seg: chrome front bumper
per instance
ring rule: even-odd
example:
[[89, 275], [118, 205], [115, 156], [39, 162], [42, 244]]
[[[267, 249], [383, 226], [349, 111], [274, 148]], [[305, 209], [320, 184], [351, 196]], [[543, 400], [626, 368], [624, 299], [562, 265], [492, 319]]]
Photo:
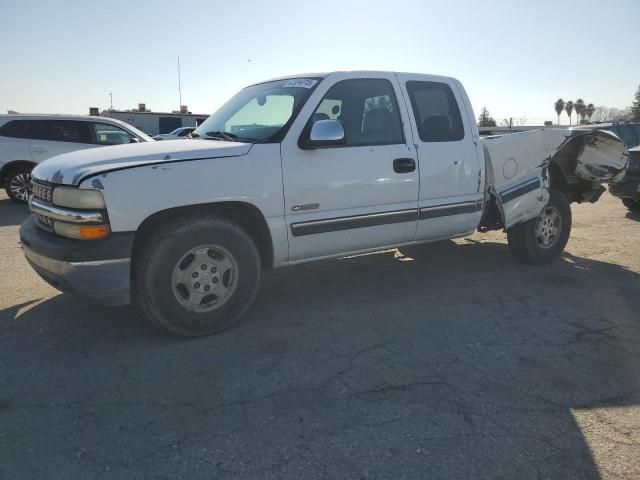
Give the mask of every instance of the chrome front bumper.
[[32, 197], [29, 202], [30, 209], [34, 213], [57, 220], [73, 223], [88, 224], [100, 224], [105, 223], [106, 220], [102, 212], [98, 211], [75, 210], [68, 208], [60, 208], [44, 202]]

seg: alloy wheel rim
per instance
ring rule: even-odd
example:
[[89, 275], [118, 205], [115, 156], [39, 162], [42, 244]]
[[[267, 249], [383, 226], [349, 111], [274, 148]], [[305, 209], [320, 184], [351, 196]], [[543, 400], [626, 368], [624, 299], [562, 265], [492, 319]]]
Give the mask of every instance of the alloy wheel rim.
[[32, 195], [31, 184], [31, 175], [27, 173], [21, 173], [11, 178], [9, 185], [10, 190], [15, 197], [16, 198], [23, 201], [28, 201]]
[[537, 244], [542, 248], [547, 249], [552, 248], [557, 242], [559, 238], [562, 225], [562, 219], [560, 213], [556, 207], [552, 206], [546, 206], [537, 221], [535, 229], [536, 239]]
[[175, 298], [183, 308], [190, 311], [200, 313], [213, 311], [221, 307], [232, 296], [236, 289], [238, 281], [238, 269], [236, 261], [229, 251], [218, 245], [201, 245], [190, 250], [181, 257], [174, 267], [172, 277], [172, 288]]

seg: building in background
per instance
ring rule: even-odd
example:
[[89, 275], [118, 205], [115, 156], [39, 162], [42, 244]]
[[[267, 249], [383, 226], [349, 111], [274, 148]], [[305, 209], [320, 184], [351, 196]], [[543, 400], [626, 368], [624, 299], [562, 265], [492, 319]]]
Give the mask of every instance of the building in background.
[[[194, 114], [188, 111], [187, 106], [181, 106], [180, 111], [174, 111], [170, 113], [162, 112], [152, 112], [144, 103], [140, 103], [137, 109], [128, 110], [124, 111], [120, 110], [104, 110], [98, 115], [113, 118], [126, 122], [151, 136], [170, 132], [181, 127], [194, 127], [199, 125], [208, 118], [209, 114]], [[98, 114], [98, 109], [94, 107], [90, 109], [90, 115]]]

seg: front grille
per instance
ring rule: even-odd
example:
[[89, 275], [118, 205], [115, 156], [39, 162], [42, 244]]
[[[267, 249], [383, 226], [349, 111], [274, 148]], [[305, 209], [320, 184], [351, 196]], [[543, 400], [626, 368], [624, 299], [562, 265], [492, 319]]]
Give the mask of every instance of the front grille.
[[48, 203], [52, 203], [52, 195], [53, 189], [52, 185], [40, 182], [33, 180], [32, 183], [32, 188], [33, 196], [38, 199], [44, 201]]
[[[48, 203], [52, 203], [52, 199], [53, 185], [42, 182], [32, 180], [32, 189], [33, 197], [41, 201]], [[48, 231], [53, 231], [53, 220], [46, 216], [34, 213], [34, 217], [38, 226]]]
[[34, 216], [38, 225], [43, 228], [47, 230], [52, 231], [53, 229], [53, 220], [50, 218], [40, 214], [34, 213]]

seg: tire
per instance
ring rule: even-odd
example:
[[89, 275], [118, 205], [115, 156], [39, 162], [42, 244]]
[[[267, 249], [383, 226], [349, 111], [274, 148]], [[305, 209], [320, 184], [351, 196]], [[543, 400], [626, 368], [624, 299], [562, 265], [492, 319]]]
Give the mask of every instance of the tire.
[[629, 198], [625, 198], [621, 200], [625, 207], [631, 211], [637, 212], [640, 211], [640, 201]]
[[12, 169], [7, 176], [5, 190], [8, 196], [13, 200], [20, 203], [27, 203], [32, 194], [31, 187], [31, 172], [34, 166], [26, 165], [19, 166]]
[[527, 264], [542, 265], [551, 263], [562, 254], [570, 236], [572, 219], [569, 201], [563, 193], [551, 189], [549, 202], [539, 217], [520, 224], [508, 230], [507, 235], [509, 247], [514, 256], [520, 261]]
[[257, 292], [261, 273], [261, 261], [256, 245], [248, 234], [237, 225], [223, 218], [204, 213], [175, 220], [156, 229], [138, 250], [138, 257], [134, 261], [132, 293], [134, 300], [152, 323], [172, 333], [187, 337], [198, 337], [220, 332], [230, 327], [242, 316], [252, 303]]

